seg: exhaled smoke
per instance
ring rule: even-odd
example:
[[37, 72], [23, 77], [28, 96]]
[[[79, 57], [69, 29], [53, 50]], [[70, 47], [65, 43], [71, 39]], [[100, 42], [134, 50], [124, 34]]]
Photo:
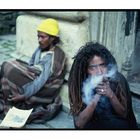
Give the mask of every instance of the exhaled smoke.
[[107, 72], [108, 73], [102, 75], [94, 76], [89, 75], [87, 79], [83, 82], [82, 91], [82, 99], [84, 103], [88, 105], [88, 103], [89, 105], [94, 95], [94, 90], [97, 86], [100, 82], [101, 83], [104, 77], [109, 78], [114, 78], [115, 74], [117, 70], [117, 69], [116, 65], [114, 65], [110, 66], [112, 65], [108, 66], [112, 68]]

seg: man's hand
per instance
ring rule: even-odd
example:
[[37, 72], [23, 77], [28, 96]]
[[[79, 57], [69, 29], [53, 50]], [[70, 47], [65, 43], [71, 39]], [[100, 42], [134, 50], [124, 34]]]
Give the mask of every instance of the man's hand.
[[110, 89], [110, 85], [109, 81], [104, 81], [96, 87], [97, 94], [107, 96], [108, 98], [112, 98], [114, 95], [114, 94], [111, 88]]
[[25, 100], [25, 96], [23, 95], [9, 95], [8, 101], [17, 102]]

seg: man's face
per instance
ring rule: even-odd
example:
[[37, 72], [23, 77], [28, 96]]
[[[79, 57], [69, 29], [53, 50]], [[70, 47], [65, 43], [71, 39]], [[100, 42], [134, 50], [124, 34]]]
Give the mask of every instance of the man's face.
[[54, 39], [47, 34], [43, 32], [39, 32], [38, 30], [38, 39], [40, 46], [40, 47], [43, 51], [43, 49], [48, 49], [49, 50], [51, 44], [53, 40]]
[[106, 73], [107, 73], [107, 68], [104, 61], [101, 57], [95, 55], [90, 61], [88, 65], [88, 70], [87, 71], [89, 75], [96, 76], [102, 75]]

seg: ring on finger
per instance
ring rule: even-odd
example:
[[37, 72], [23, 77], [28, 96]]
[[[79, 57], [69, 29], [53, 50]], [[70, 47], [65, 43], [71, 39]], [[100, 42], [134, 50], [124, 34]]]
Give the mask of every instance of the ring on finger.
[[103, 88], [102, 90], [101, 88], [101, 92], [104, 92]]

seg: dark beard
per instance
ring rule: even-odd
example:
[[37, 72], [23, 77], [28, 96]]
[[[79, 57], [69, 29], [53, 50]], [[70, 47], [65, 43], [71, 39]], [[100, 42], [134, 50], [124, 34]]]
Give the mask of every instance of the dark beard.
[[49, 51], [51, 47], [50, 48], [50, 44], [49, 46], [45, 48], [39, 47], [41, 48], [41, 52], [48, 51]]

